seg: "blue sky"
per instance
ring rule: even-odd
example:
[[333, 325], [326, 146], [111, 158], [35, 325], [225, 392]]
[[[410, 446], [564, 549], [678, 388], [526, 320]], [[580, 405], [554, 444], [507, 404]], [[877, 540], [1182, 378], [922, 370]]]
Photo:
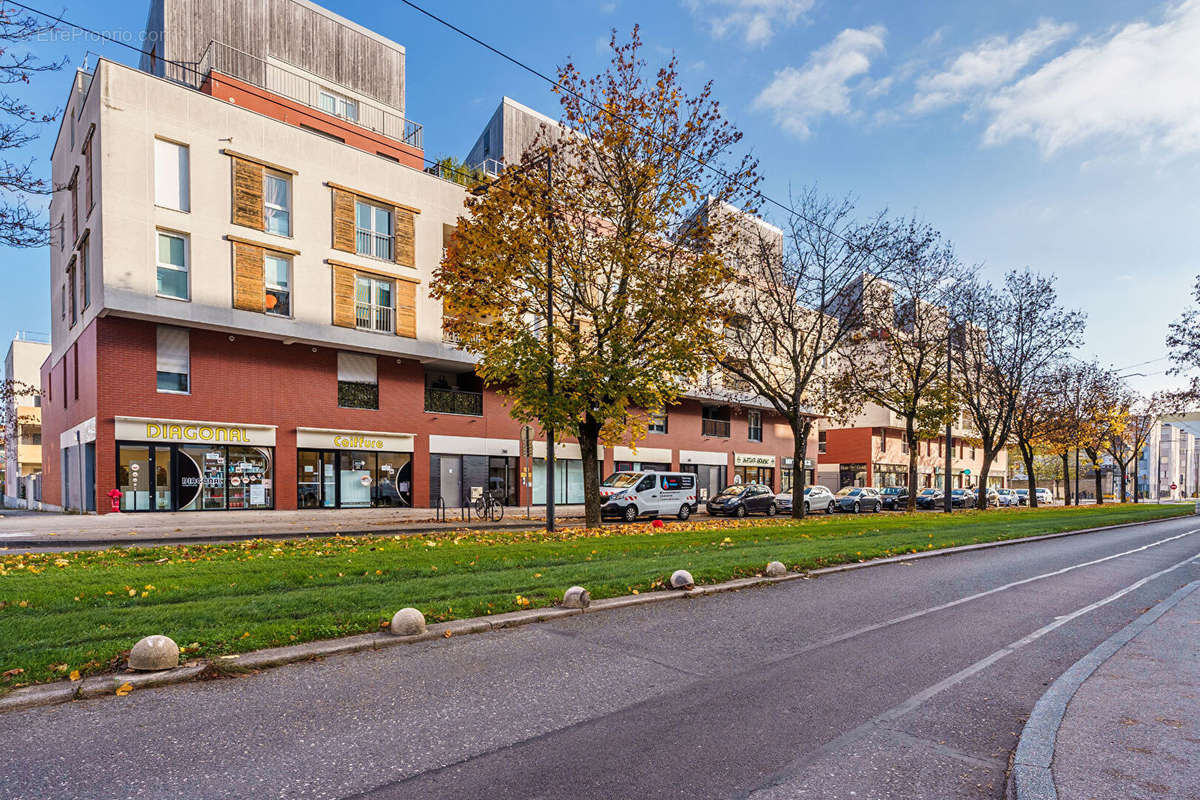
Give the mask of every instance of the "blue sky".
[[[1058, 276], [1063, 301], [1089, 313], [1089, 328], [1079, 353], [1121, 367], [1158, 359], [1132, 370], [1153, 374], [1130, 382], [1144, 390], [1166, 385], [1165, 328], [1188, 305], [1193, 278], [1199, 273], [1200, 167], [1200, 0], [1163, 3], [1126, 0], [895, 3], [885, 0], [615, 0], [563, 2], [427, 0], [430, 9], [545, 72], [571, 58], [586, 73], [606, 63], [609, 29], [640, 25], [651, 65], [677, 53], [685, 85], [694, 92], [712, 78], [716, 95], [762, 163], [767, 193], [784, 198], [791, 187], [813, 184], [832, 194], [854, 194], [865, 213], [879, 208], [922, 217], [953, 239], [963, 260], [981, 264], [989, 276], [1025, 266]], [[360, 0], [327, 0], [328, 7], [403, 44], [408, 49], [408, 116], [424, 125], [427, 156], [465, 155], [503, 94], [557, 117], [557, 102], [544, 83], [402, 5]], [[46, 252], [0, 251], [7, 277], [0, 313], [7, 329], [47, 330], [49, 310]], [[141, 31], [147, 11], [145, 1], [65, 5], [65, 17], [118, 35]], [[77, 66], [89, 51], [130, 63], [135, 54], [114, 45], [81, 40], [39, 45], [46, 56], [65, 55]], [[43, 108], [60, 105], [70, 78], [62, 73], [40, 78], [27, 92]], [[52, 127], [30, 151], [47, 173]]]

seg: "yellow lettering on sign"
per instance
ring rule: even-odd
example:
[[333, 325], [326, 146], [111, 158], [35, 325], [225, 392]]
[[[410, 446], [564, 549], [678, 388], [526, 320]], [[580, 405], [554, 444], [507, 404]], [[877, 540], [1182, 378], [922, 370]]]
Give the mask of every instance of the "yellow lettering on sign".
[[167, 437], [173, 439], [182, 439], [182, 426], [178, 425], [169, 425], [167, 428]]
[[214, 438], [215, 432], [213, 428], [206, 426], [199, 429], [199, 438], [205, 441], [209, 441]]
[[146, 435], [148, 439], [153, 439], [161, 437], [161, 426], [155, 423], [147, 423], [146, 430]]
[[196, 426], [189, 426], [184, 426], [183, 434], [183, 438], [191, 440], [194, 440], [198, 438], [197, 430]]

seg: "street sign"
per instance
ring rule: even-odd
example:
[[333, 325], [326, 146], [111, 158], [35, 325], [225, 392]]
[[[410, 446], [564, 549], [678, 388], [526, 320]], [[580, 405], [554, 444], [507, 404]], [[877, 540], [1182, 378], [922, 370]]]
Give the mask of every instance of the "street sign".
[[1178, 486], [1174, 483], [1173, 482], [1170, 486], [1170, 489], [1173, 491], [1177, 490]]
[[520, 438], [520, 443], [523, 457], [532, 457], [532, 449], [533, 431], [531, 425], [525, 425], [521, 427]]

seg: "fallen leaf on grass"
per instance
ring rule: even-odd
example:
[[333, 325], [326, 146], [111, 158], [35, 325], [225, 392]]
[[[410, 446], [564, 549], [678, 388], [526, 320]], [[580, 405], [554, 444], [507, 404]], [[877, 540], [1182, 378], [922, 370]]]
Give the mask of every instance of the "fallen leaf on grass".
[[6, 671], [0, 674], [0, 678], [6, 678], [15, 677], [24, 673], [24, 669], [20, 668], [15, 668]]
[[80, 680], [81, 676], [80, 671], [76, 669], [71, 671], [69, 675], [69, 680], [74, 682]]

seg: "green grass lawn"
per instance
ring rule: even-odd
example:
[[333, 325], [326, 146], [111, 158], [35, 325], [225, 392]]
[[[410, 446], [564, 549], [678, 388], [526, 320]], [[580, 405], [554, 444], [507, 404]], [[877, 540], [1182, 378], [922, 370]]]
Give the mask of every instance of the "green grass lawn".
[[693, 526], [656, 528], [647, 523], [593, 531], [466, 532], [419, 536], [338, 538], [142, 548], [32, 555], [0, 554], [0, 692], [18, 685], [111, 670], [139, 637], [156, 633], [167, 634], [186, 648], [185, 657], [218, 655], [380, 629], [401, 606], [416, 606], [433, 622], [554, 604], [570, 584], [584, 585], [596, 599], [659, 588], [674, 569], [688, 568], [700, 584], [759, 573], [770, 559], [801, 569], [952, 546], [1188, 514], [1192, 507], [1144, 504], [937, 514], [813, 517], [798, 524], [789, 521], [696, 521]]

